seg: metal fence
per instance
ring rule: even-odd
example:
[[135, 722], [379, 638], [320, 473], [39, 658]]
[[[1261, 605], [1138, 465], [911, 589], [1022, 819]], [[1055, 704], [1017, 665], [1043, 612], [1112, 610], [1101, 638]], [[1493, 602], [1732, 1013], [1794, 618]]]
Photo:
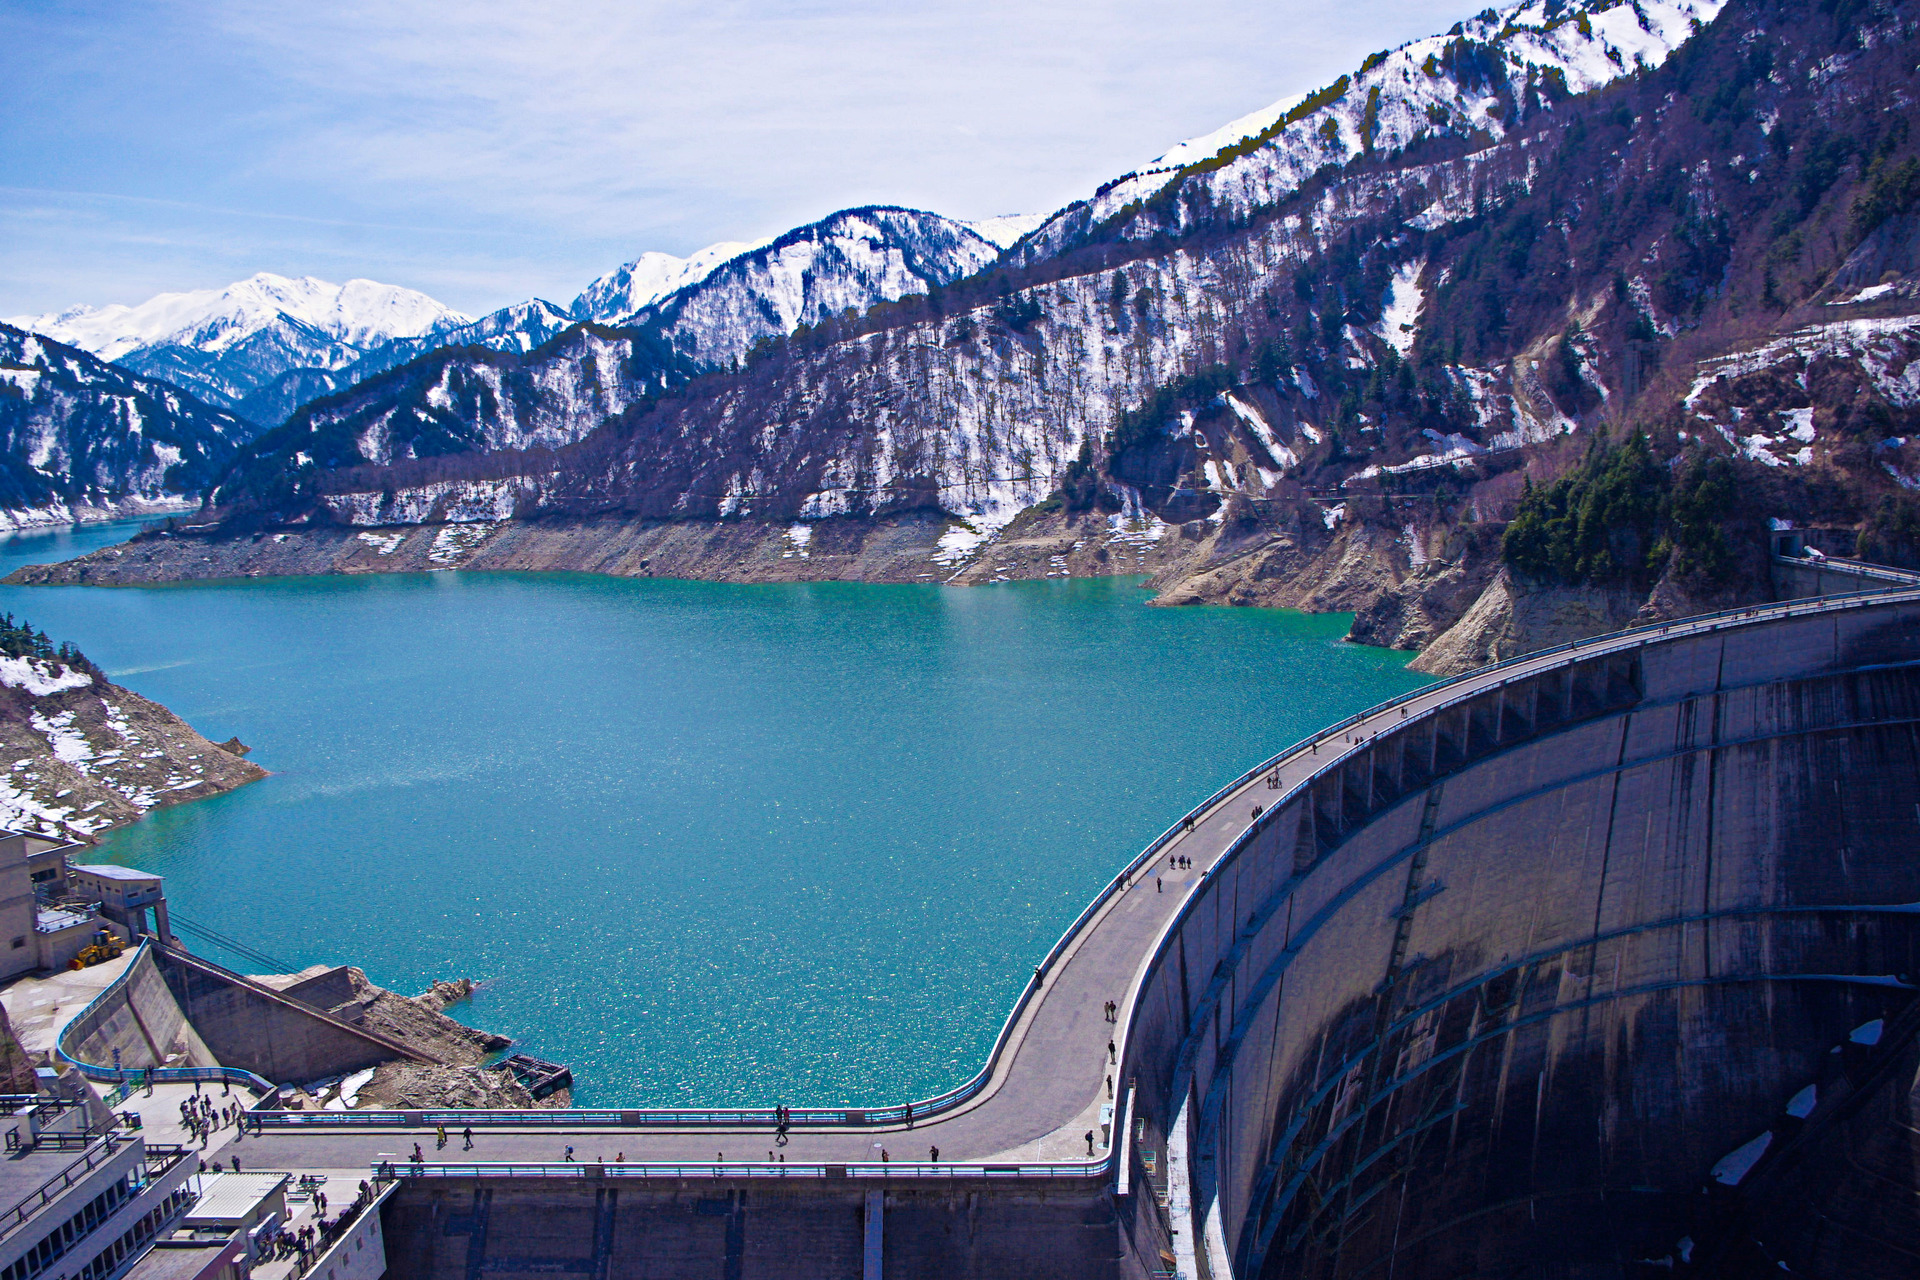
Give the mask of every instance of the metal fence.
[[985, 1162], [944, 1164], [863, 1162], [859, 1163], [810, 1162], [806, 1163], [612, 1163], [590, 1162], [534, 1163], [488, 1162], [454, 1163], [373, 1162], [369, 1167], [377, 1179], [414, 1178], [702, 1179], [833, 1179], [936, 1180], [1053, 1179], [1104, 1180], [1110, 1172], [1110, 1159], [1080, 1162], [995, 1163]]

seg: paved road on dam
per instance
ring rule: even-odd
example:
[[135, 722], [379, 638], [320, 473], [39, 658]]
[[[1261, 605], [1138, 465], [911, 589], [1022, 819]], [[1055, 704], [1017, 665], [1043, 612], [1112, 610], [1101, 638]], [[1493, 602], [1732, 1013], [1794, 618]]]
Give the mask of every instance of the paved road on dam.
[[[1425, 689], [1304, 743], [1214, 803], [1103, 905], [1045, 977], [1039, 999], [1029, 1002], [988, 1085], [966, 1104], [908, 1129], [900, 1125], [794, 1130], [788, 1143], [777, 1146], [770, 1126], [625, 1129], [603, 1126], [475, 1129], [473, 1150], [465, 1150], [457, 1130], [441, 1151], [428, 1129], [304, 1127], [249, 1135], [227, 1150], [249, 1169], [362, 1168], [382, 1158], [405, 1162], [419, 1140], [430, 1163], [559, 1162], [571, 1144], [579, 1161], [683, 1164], [723, 1162], [860, 1162], [877, 1160], [882, 1147], [893, 1162], [923, 1162], [937, 1146], [941, 1162], [1057, 1162], [1088, 1158], [1087, 1130], [1099, 1136], [1101, 1107], [1110, 1101], [1108, 1041], [1120, 1043], [1122, 1027], [1105, 1019], [1105, 1002], [1117, 1001], [1124, 1020], [1137, 979], [1163, 932], [1196, 884], [1252, 822], [1254, 805], [1271, 806], [1323, 767], [1382, 731], [1506, 681], [1531, 675], [1569, 661], [1743, 623], [1848, 607], [1830, 600], [1792, 602], [1586, 642], [1571, 652], [1557, 649]], [[1877, 593], [1873, 603], [1920, 598], [1920, 590]], [[810, 1105], [814, 1100], [769, 1098], [764, 1104]], [[1173, 858], [1191, 859], [1192, 870], [1173, 870]], [[1278, 790], [1268, 781], [1278, 771]]]

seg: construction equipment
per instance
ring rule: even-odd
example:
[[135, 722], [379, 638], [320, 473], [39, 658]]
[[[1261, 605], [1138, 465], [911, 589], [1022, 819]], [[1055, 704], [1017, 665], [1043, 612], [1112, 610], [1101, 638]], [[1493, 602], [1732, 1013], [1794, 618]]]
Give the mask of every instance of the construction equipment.
[[69, 969], [76, 971], [122, 956], [126, 945], [109, 930], [102, 929], [96, 932], [92, 943], [77, 953], [69, 963]]

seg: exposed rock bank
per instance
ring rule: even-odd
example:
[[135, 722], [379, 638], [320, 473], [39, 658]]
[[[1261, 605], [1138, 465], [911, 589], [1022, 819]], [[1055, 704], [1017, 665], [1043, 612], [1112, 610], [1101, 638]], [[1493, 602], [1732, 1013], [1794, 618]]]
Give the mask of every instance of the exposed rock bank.
[[1143, 575], [1161, 605], [1221, 604], [1355, 613], [1349, 640], [1423, 653], [1415, 668], [1441, 676], [1563, 641], [1737, 602], [1695, 599], [1665, 584], [1652, 593], [1517, 585], [1501, 566], [1501, 521], [1434, 523], [1410, 503], [1375, 497], [1335, 503], [1226, 501], [1213, 516], [1175, 525], [1148, 515], [1133, 518], [1037, 505], [995, 531], [935, 515], [772, 524], [748, 520], [673, 522], [545, 519], [367, 528], [325, 526], [244, 534], [215, 530], [150, 535], [64, 563], [21, 568], [8, 584], [120, 586], [229, 578], [434, 571], [563, 571], [731, 582], [846, 581], [962, 585], [1072, 577]]
[[[471, 978], [435, 982], [426, 993], [410, 998], [373, 984], [357, 966], [315, 966], [295, 974], [260, 976], [256, 980], [346, 1022], [391, 1037], [440, 1063], [395, 1060], [375, 1068], [371, 1077], [357, 1082], [351, 1101], [341, 1100], [352, 1109], [481, 1108], [540, 1108], [569, 1106], [570, 1089], [536, 1101], [508, 1068], [487, 1065], [494, 1055], [511, 1045], [509, 1038], [458, 1023], [443, 1010], [470, 997], [476, 985]], [[298, 1099], [304, 1108], [322, 1107], [339, 1082], [328, 1082], [328, 1087]]]
[[223, 792], [265, 776], [267, 771], [206, 739], [163, 706], [107, 681], [97, 670], [46, 659], [0, 657], [0, 826], [28, 828], [88, 841], [109, 828], [133, 821], [152, 809]]

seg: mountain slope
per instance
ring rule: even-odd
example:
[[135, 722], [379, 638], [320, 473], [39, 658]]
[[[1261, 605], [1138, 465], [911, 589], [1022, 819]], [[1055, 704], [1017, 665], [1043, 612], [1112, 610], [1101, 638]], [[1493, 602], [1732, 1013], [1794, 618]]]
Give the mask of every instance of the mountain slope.
[[217, 747], [161, 706], [109, 682], [100, 668], [66, 644], [55, 650], [45, 635], [0, 615], [0, 742], [11, 765], [0, 779], [0, 825], [87, 840], [156, 808], [229, 790], [267, 775], [265, 770], [243, 759], [248, 749], [234, 740]]
[[625, 321], [632, 326], [658, 329], [677, 347], [705, 365], [716, 365], [742, 358], [756, 343], [837, 316], [940, 287], [978, 273], [999, 257], [1000, 247], [965, 225], [934, 214], [888, 206], [846, 210], [786, 233], [715, 268], [697, 284], [670, 294]]
[[1477, 148], [1500, 141], [1545, 107], [1658, 65], [1723, 9], [1725, 0], [1534, 1], [1514, 8], [1488, 11], [1441, 34], [1369, 56], [1361, 68], [1312, 93], [1290, 97], [1214, 132], [1181, 144], [1142, 168], [1103, 185], [1093, 198], [1062, 210], [1025, 238], [1018, 251], [1029, 262], [1061, 252], [1093, 234], [1142, 239], [1224, 217], [1237, 219], [1287, 196], [1318, 171], [1366, 156], [1387, 155], [1437, 137], [1459, 137]]
[[392, 339], [375, 347], [350, 364], [334, 369], [305, 367], [289, 371], [240, 400], [239, 411], [255, 423], [280, 424], [304, 403], [335, 393], [435, 350], [454, 347], [482, 347], [491, 350], [524, 354], [549, 341], [572, 323], [574, 318], [550, 302], [534, 299], [494, 311], [475, 321], [456, 316], [439, 321], [421, 336]]
[[619, 324], [665, 296], [704, 280], [713, 270], [741, 254], [766, 246], [771, 240], [748, 242], [721, 242], [698, 251], [684, 259], [658, 251], [643, 253], [639, 258], [592, 282], [573, 301], [568, 311], [574, 318], [610, 324]]
[[140, 377], [79, 350], [0, 323], [0, 524], [68, 523], [76, 519], [183, 506], [198, 498], [255, 431], [251, 424], [207, 406], [168, 383]]
[[[1577, 97], [1538, 92], [1532, 75], [1500, 78], [1482, 113], [1502, 130], [1435, 128], [1401, 148], [1361, 150], [1265, 204], [1213, 200], [1212, 183], [1255, 149], [1183, 175], [1158, 197], [1039, 254], [1032, 237], [989, 272], [761, 345], [738, 372], [635, 398], [618, 414], [581, 410], [574, 442], [552, 450], [368, 466], [364, 449], [290, 469], [260, 451], [219, 492], [230, 534], [151, 543], [43, 575], [50, 581], [135, 581], [245, 567], [545, 567], [752, 577], [858, 575], [981, 582], [1016, 574], [1154, 571], [1164, 602], [1220, 601], [1356, 611], [1355, 638], [1432, 650], [1435, 665], [1458, 665], [1645, 616], [1665, 616], [1766, 594], [1766, 519], [1824, 523], [1885, 558], [1920, 560], [1920, 382], [1920, 144], [1908, 82], [1920, 45], [1910, 4], [1736, 0], [1659, 63]], [[354, 528], [451, 521], [469, 526], [379, 535], [379, 551]], [[258, 526], [329, 531], [256, 544]], [[549, 349], [542, 377], [587, 354]]]
[[395, 337], [411, 337], [470, 320], [415, 291], [356, 278], [340, 286], [308, 277], [293, 279], [262, 272], [223, 289], [159, 295], [137, 306], [77, 307], [58, 314], [14, 318], [9, 323], [92, 353], [140, 373], [174, 382], [210, 403], [239, 411], [247, 397], [294, 369], [340, 369]]
[[[548, 303], [502, 312], [497, 332], [480, 332], [497, 317], [420, 342], [471, 342], [438, 349], [402, 367], [307, 404], [279, 429], [261, 437], [238, 466], [246, 477], [276, 476], [274, 487], [307, 488], [312, 472], [496, 450], [555, 449], [577, 442], [605, 422], [694, 378], [707, 368], [739, 360], [757, 343], [839, 314], [941, 286], [976, 271], [999, 255], [997, 246], [949, 219], [907, 209], [848, 210], [731, 258], [698, 280], [628, 318], [620, 329], [583, 322], [527, 347], [528, 329], [564, 323]], [[348, 374], [388, 359], [378, 351]]]

